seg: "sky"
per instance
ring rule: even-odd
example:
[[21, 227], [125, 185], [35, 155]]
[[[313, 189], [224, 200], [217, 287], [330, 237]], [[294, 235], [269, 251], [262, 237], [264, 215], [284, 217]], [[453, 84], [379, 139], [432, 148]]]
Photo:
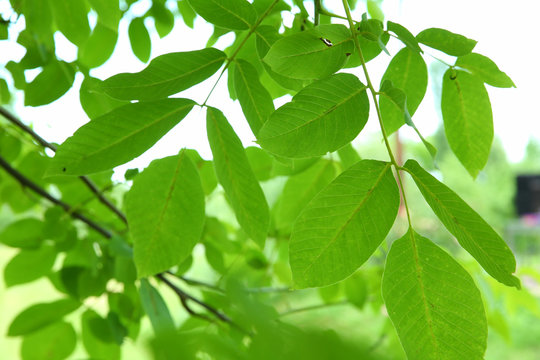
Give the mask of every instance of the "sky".
[[[384, 0], [382, 7], [388, 20], [400, 23], [416, 34], [425, 28], [440, 27], [479, 41], [474, 51], [489, 57], [512, 78], [517, 87], [512, 89], [500, 89], [487, 86], [493, 109], [495, 136], [500, 138], [510, 160], [516, 162], [522, 158], [526, 144], [532, 137], [540, 139], [540, 112], [536, 111], [536, 104], [540, 101], [537, 84], [540, 79], [540, 69], [538, 63], [540, 52], [540, 41], [537, 34], [536, 17], [540, 12], [540, 2], [535, 0], [517, 0], [511, 1], [487, 0]], [[77, 129], [89, 120], [79, 104], [78, 91], [83, 75], [78, 74], [73, 88], [65, 95], [54, 103], [39, 107], [24, 107], [22, 96], [17, 99], [14, 109], [24, 122], [32, 124], [36, 132], [49, 141], [61, 143]], [[174, 154], [184, 147], [197, 149], [204, 158], [212, 158], [206, 138], [204, 110], [196, 107], [192, 112], [151, 149], [137, 159], [118, 168], [117, 173], [132, 167], [145, 167], [151, 160]], [[212, 32], [212, 27], [201, 18], [197, 18], [194, 31], [178, 20], [173, 31], [163, 39], [152, 33], [152, 58], [168, 52], [197, 50], [201, 48]], [[91, 75], [102, 80], [120, 72], [134, 72], [142, 70], [146, 65], [137, 60], [132, 53], [127, 35], [128, 21], [124, 19], [120, 25], [120, 36], [113, 57], [102, 66], [91, 71]], [[229, 100], [224, 76], [210, 99], [209, 105], [219, 107], [224, 113], [241, 138], [245, 146], [254, 145], [254, 138], [242, 114], [238, 103]], [[413, 118], [423, 135], [430, 136], [442, 122], [433, 97], [430, 82], [426, 96]], [[217, 78], [217, 74], [204, 82], [175, 96], [191, 98], [199, 102], [203, 102]], [[24, 49], [13, 41], [0, 41], [0, 63], [6, 63], [10, 60], [19, 60], [24, 54]], [[62, 34], [56, 33], [57, 56], [67, 62], [76, 59], [76, 49]], [[382, 54], [367, 65], [374, 84], [378, 84], [391, 57]], [[357, 140], [361, 141], [363, 135], [380, 131], [372, 110], [372, 116]], [[326, 4], [334, 13], [343, 14], [340, 0], [326, 0]], [[223, 37], [215, 46], [222, 49], [232, 42], [234, 35], [230, 34]], [[393, 39], [388, 48], [392, 54], [397, 53], [402, 45]], [[143, 1], [135, 9], [135, 16], [142, 15], [149, 5]], [[418, 139], [412, 131], [405, 127], [400, 132], [405, 138]], [[359, 5], [353, 15], [358, 20], [364, 10], [363, 0], [359, 0]], [[290, 96], [276, 100], [276, 107], [288, 101]], [[0, 13], [5, 13], [6, 2], [0, 1]], [[0, 68], [0, 76], [9, 78], [8, 72]], [[444, 59], [444, 54], [428, 50], [432, 54]], [[363, 75], [358, 69], [355, 73], [363, 82]], [[29, 79], [37, 75], [36, 71], [27, 73]], [[147, 19], [147, 26], [152, 29], [151, 20]]]

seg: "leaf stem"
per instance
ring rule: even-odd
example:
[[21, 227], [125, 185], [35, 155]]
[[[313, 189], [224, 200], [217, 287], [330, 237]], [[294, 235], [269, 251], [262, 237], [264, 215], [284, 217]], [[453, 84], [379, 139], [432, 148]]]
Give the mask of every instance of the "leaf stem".
[[391, 148], [385, 128], [383, 123], [381, 114], [377, 99], [377, 92], [374, 87], [369, 75], [364, 57], [357, 37], [357, 33], [347, 0], [342, 0], [343, 5], [355, 45], [358, 52], [362, 67], [366, 80], [367, 86], [370, 91], [376, 111], [381, 131], [390, 160], [396, 171], [396, 178], [402, 195], [403, 203], [405, 207], [409, 226], [412, 226], [410, 214], [404, 189], [403, 183], [399, 169], [401, 164], [398, 164]]
[[201, 107], [205, 107], [209, 99], [226, 70], [238, 54], [249, 38], [255, 31], [262, 22], [274, 7], [280, 0], [274, 0], [273, 2], [265, 11], [259, 18], [255, 24], [250, 28], [247, 34], [233, 53], [227, 60], [218, 78], [214, 84], [205, 100], [201, 106]]

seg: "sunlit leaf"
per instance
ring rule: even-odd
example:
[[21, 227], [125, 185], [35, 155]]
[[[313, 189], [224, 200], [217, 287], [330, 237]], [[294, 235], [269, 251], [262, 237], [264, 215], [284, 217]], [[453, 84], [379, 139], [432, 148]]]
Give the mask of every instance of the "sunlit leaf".
[[410, 229], [404, 236], [393, 243], [386, 261], [382, 287], [383, 297], [390, 317], [396, 329], [408, 359], [414, 360], [435, 359], [483, 359], [487, 343], [487, 326], [482, 298], [470, 275], [449, 255], [429, 240]]
[[257, 70], [249, 63], [243, 60], [237, 60], [234, 67], [234, 84], [236, 93], [244, 114], [249, 124], [252, 131], [256, 136], [259, 130], [274, 110], [274, 106], [272, 98], [268, 92], [260, 82]]
[[122, 15], [119, 5], [119, 0], [89, 0], [89, 3], [98, 15], [99, 22], [106, 26], [110, 29], [116, 32], [118, 29], [118, 24]]
[[74, 175], [88, 174], [109, 169], [122, 164], [140, 155], [154, 144], [187, 115], [196, 103], [187, 99], [176, 98], [147, 102], [129, 103], [94, 119], [79, 129], [59, 147], [48, 170], [48, 175], [55, 175], [59, 174]]
[[66, 93], [71, 87], [73, 83], [75, 75], [75, 71], [71, 65], [62, 61], [52, 61], [51, 63], [45, 66], [40, 74], [31, 82], [26, 85], [25, 90], [25, 105], [30, 106], [39, 106], [48, 104], [56, 100]]
[[62, 360], [68, 357], [75, 349], [77, 341], [77, 336], [72, 324], [64, 322], [57, 322], [45, 328], [24, 337], [22, 342], [21, 351], [22, 360]]
[[512, 252], [501, 237], [468, 205], [455, 193], [449, 188], [427, 172], [414, 160], [408, 160], [404, 166], [411, 175], [429, 205], [443, 224], [456, 238], [461, 246], [471, 254], [489, 274], [500, 282], [509, 286], [520, 287], [520, 280], [511, 274], [516, 270], [516, 262]]
[[151, 51], [151, 40], [143, 18], [135, 18], [131, 20], [128, 30], [128, 33], [132, 50], [136, 57], [141, 61], [146, 63], [149, 60]]
[[67, 298], [48, 303], [42, 303], [33, 305], [20, 312], [10, 324], [7, 334], [9, 336], [18, 336], [25, 335], [40, 329], [60, 319], [77, 309], [81, 304], [80, 302]]
[[301, 32], [282, 38], [274, 43], [264, 58], [264, 60], [271, 68], [274, 72], [290, 77], [300, 79], [308, 79], [323, 78], [332, 74], [343, 67], [348, 57], [353, 51], [353, 44], [350, 32], [344, 25], [336, 24], [322, 25], [311, 30]]
[[254, 25], [257, 19], [257, 14], [252, 4], [245, 0], [189, 0], [189, 3], [194, 10], [202, 17], [210, 23], [229, 29], [238, 30], [242, 30], [247, 29]]
[[134, 258], [139, 278], [156, 274], [165, 271], [178, 264], [190, 255], [193, 248], [200, 238], [202, 233], [204, 221], [204, 194], [197, 170], [184, 151], [177, 155], [153, 161], [143, 172], [136, 177], [126, 199], [126, 213], [134, 248]]
[[290, 241], [290, 263], [295, 283], [299, 288], [328, 285], [341, 280], [350, 275], [368, 259], [384, 239], [392, 226], [396, 217], [400, 201], [398, 189], [389, 163], [372, 160], [363, 160], [345, 171], [324, 189], [315, 196], [298, 217], [294, 225]]
[[199, 83], [212, 75], [220, 68], [226, 57], [222, 51], [212, 48], [207, 48], [201, 50], [186, 52], [169, 53], [154, 58], [145, 69], [137, 73], [121, 73], [105, 80], [102, 85], [102, 89], [114, 98], [125, 100], [150, 100], [164, 98], [177, 93]]
[[408, 47], [412, 50], [420, 53], [424, 53], [423, 52], [419, 45], [417, 40], [411, 32], [400, 24], [388, 20], [387, 26], [389, 31], [393, 32], [398, 38], [401, 41]]
[[93, 77], [87, 76], [82, 83], [80, 88], [79, 95], [80, 102], [83, 109], [91, 120], [92, 119], [105, 114], [122, 105], [125, 105], [129, 102], [115, 99], [104, 93], [100, 90], [102, 81]]
[[90, 33], [90, 28], [87, 15], [87, 10], [85, 1], [59, 0], [52, 0], [48, 2], [52, 11], [55, 23], [57, 27], [65, 36], [69, 41], [78, 46], [83, 45]]
[[164, 333], [175, 331], [175, 325], [165, 302], [158, 291], [149, 283], [147, 279], [141, 279], [139, 290], [140, 295], [143, 308], [149, 318], [155, 333], [158, 336]]
[[48, 274], [51, 270], [56, 258], [56, 252], [54, 247], [46, 245], [38, 249], [23, 249], [8, 262], [4, 269], [4, 281], [6, 286], [8, 287], [33, 281]]
[[477, 42], [476, 40], [469, 39], [462, 35], [456, 34], [444, 29], [436, 28], [430, 28], [420, 32], [416, 37], [419, 42], [430, 47], [441, 51], [453, 56], [462, 56], [471, 53]]
[[488, 159], [493, 139], [493, 121], [491, 105], [488, 94], [482, 81], [476, 77], [463, 71], [448, 69], [443, 78], [443, 85], [441, 99], [441, 107], [446, 137], [453, 152], [470, 174], [474, 177], [483, 169]]
[[213, 161], [218, 179], [224, 190], [236, 215], [238, 222], [249, 236], [262, 247], [265, 242], [269, 224], [269, 212], [267, 203], [261, 188], [250, 166], [243, 146], [240, 140], [221, 111], [210, 107], [207, 111], [207, 133], [214, 160]]
[[471, 53], [457, 58], [455, 65], [470, 71], [484, 82], [492, 86], [505, 88], [514, 87], [516, 86], [513, 82], [505, 73], [501, 71], [493, 61], [487, 57], [476, 53]]
[[369, 104], [366, 92], [366, 88], [353, 74], [336, 74], [325, 79], [316, 81], [295, 95], [290, 103], [285, 104], [274, 112], [260, 130], [258, 137], [259, 144], [267, 150], [278, 155], [297, 158], [318, 156], [336, 150], [354, 139], [362, 129], [367, 121], [369, 110]]
[[166, 7], [164, 3], [158, 2], [152, 2], [152, 6], [149, 12], [154, 19], [155, 28], [158, 33], [159, 37], [162, 38], [169, 34], [172, 30], [174, 26], [174, 16], [170, 10]]
[[36, 248], [46, 240], [43, 234], [44, 224], [41, 220], [34, 218], [25, 218], [9, 224], [0, 234], [0, 242], [8, 246], [20, 248]]
[[94, 28], [89, 38], [83, 46], [79, 47], [78, 59], [87, 67], [92, 68], [100, 66], [108, 60], [112, 54], [115, 48], [118, 36], [116, 29], [112, 30], [98, 22], [98, 23]]

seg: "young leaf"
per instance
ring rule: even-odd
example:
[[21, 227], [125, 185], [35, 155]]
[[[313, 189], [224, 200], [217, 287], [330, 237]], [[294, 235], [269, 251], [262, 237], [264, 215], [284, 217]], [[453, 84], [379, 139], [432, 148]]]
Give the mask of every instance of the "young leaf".
[[462, 56], [471, 53], [477, 42], [476, 40], [469, 39], [462, 35], [456, 34], [444, 29], [436, 28], [430, 28], [420, 32], [416, 37], [419, 42], [430, 47], [441, 51], [449, 55], [456, 56]]
[[272, 98], [268, 92], [260, 82], [257, 70], [248, 62], [244, 60], [237, 60], [234, 67], [234, 83], [235, 91], [245, 116], [254, 135], [257, 135], [260, 129], [274, 110], [274, 106]]
[[81, 303], [69, 298], [67, 298], [48, 303], [42, 303], [33, 305], [20, 312], [11, 323], [6, 336], [18, 336], [25, 335], [40, 329], [58, 320], [80, 307]]
[[[381, 80], [381, 86], [386, 81], [391, 81], [394, 87], [400, 89], [406, 95], [406, 99], [408, 114], [412, 116], [420, 104], [426, 92], [428, 79], [427, 68], [422, 56], [408, 48], [404, 48], [396, 54], [390, 63]], [[386, 132], [391, 134], [401, 127], [405, 122], [403, 110], [396, 107], [388, 97], [380, 97], [380, 110]]]
[[405, 235], [393, 243], [387, 257], [382, 285], [382, 294], [390, 317], [396, 330], [409, 360], [440, 359], [483, 359], [487, 343], [487, 323], [481, 295], [470, 275], [449, 255], [429, 240], [417, 234], [412, 228]]
[[69, 41], [78, 46], [83, 45], [90, 33], [90, 28], [87, 14], [86, 3], [82, 1], [60, 0], [54, 0], [49, 2], [57, 28], [64, 34]]
[[423, 53], [423, 52], [419, 45], [417, 40], [411, 32], [407, 29], [401, 25], [388, 20], [387, 25], [388, 31], [392, 32], [397, 36], [400, 41], [412, 50], [416, 52]]
[[252, 4], [245, 0], [189, 0], [189, 3], [196, 13], [197, 13], [206, 20], [211, 23], [224, 28], [235, 30], [242, 30], [249, 29], [257, 20], [257, 13]]
[[482, 81], [469, 73], [463, 71], [448, 69], [444, 75], [441, 99], [441, 106], [446, 136], [452, 150], [471, 176], [476, 177], [481, 169], [485, 166], [488, 159], [493, 138], [493, 122], [491, 106], [488, 94]]
[[471, 53], [457, 58], [455, 65], [468, 70], [474, 75], [480, 78], [485, 83], [492, 86], [505, 88], [514, 87], [516, 86], [513, 82], [504, 72], [500, 71], [496, 64], [492, 60], [485, 56], [475, 53]]
[[328, 186], [315, 196], [298, 217], [294, 225], [290, 241], [290, 264], [296, 286], [301, 288], [328, 285], [343, 279], [351, 274], [368, 259], [384, 239], [392, 226], [397, 215], [400, 199], [397, 186], [391, 170], [391, 164], [373, 160], [363, 160], [342, 173]]
[[151, 52], [151, 40], [147, 29], [144, 23], [144, 18], [135, 18], [131, 20], [128, 30], [128, 33], [132, 50], [135, 56], [141, 61], [145, 63], [149, 60]]
[[407, 160], [404, 167], [410, 174], [427, 202], [437, 216], [447, 229], [454, 235], [461, 246], [472, 255], [489, 274], [503, 284], [520, 288], [519, 279], [512, 275], [516, 267], [515, 258], [503, 239], [468, 205], [454, 192], [426, 171], [414, 160]]
[[38, 360], [42, 359], [59, 360], [66, 359], [75, 350], [77, 342], [77, 336], [72, 324], [64, 322], [57, 322], [41, 330], [24, 337], [21, 346], [21, 355], [23, 360]]
[[302, 210], [316, 194], [324, 188], [334, 179], [336, 174], [335, 163], [329, 160], [323, 160], [299, 174], [289, 177], [282, 192], [279, 202], [276, 207], [276, 216], [275, 218], [276, 226], [286, 231], [290, 231], [293, 223]]
[[243, 146], [240, 140], [221, 111], [217, 109], [209, 107], [207, 111], [207, 134], [214, 160], [214, 165], [218, 179], [224, 190], [236, 215], [239, 224], [244, 230], [262, 248], [265, 242], [269, 225], [269, 210], [264, 194], [250, 166]]
[[142, 306], [145, 312], [148, 316], [152, 325], [155, 334], [159, 336], [165, 333], [175, 331], [175, 325], [165, 302], [158, 291], [149, 283], [147, 279], [141, 279], [139, 291], [141, 299]]
[[192, 249], [201, 237], [204, 223], [204, 194], [198, 172], [188, 156], [183, 150], [179, 155], [169, 157], [153, 161], [143, 172], [136, 177], [126, 199], [126, 214], [133, 242], [135, 264], [139, 278], [156, 274], [167, 270], [180, 263], [191, 254]]
[[56, 100], [66, 93], [72, 86], [75, 76], [75, 72], [73, 66], [63, 61], [53, 61], [45, 66], [44, 65], [42, 72], [30, 83], [25, 86], [25, 106], [39, 106], [48, 104]]
[[334, 73], [343, 67], [348, 57], [352, 52], [354, 48], [349, 30], [344, 25], [338, 24], [332, 24], [328, 25], [321, 25], [311, 30], [301, 32], [282, 38], [274, 43], [264, 58], [264, 61], [270, 66], [272, 70], [279, 74], [298, 79], [310, 79], [323, 78]]
[[281, 156], [298, 158], [318, 156], [336, 150], [354, 139], [363, 128], [367, 121], [369, 112], [369, 103], [365, 86], [352, 74], [339, 73], [315, 82], [305, 88], [295, 95], [290, 103], [285, 104], [274, 112], [260, 130], [258, 137], [259, 144], [268, 151]]
[[94, 119], [80, 128], [58, 148], [48, 170], [48, 175], [56, 175], [60, 174], [73, 175], [87, 174], [106, 170], [122, 164], [140, 155], [154, 144], [188, 114], [195, 104], [192, 100], [175, 98], [148, 102], [130, 103], [115, 109], [108, 113]]
[[211, 76], [219, 69], [226, 58], [226, 54], [219, 50], [212, 48], [208, 48], [200, 50], [187, 52], [170, 53], [155, 57], [143, 71], [136, 73], [121, 73], [105, 80], [102, 85], [102, 89], [112, 97], [123, 100], [150, 100], [164, 98], [189, 88], [197, 84]]

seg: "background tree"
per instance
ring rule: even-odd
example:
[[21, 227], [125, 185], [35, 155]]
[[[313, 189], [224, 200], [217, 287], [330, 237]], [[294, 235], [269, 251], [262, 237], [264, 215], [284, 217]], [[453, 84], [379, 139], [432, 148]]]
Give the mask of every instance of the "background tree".
[[[0, 153], [3, 228], [0, 242], [17, 250], [3, 272], [8, 287], [46, 278], [54, 288], [54, 300], [36, 299], [36, 303], [13, 317], [7, 336], [21, 336], [21, 358], [67, 359], [80, 343], [91, 358], [118, 359], [129, 340], [138, 340], [146, 317], [152, 325], [151, 354], [157, 359], [180, 358], [253, 359], [346, 358], [482, 359], [486, 349], [488, 320], [480, 291], [467, 270], [455, 258], [457, 251], [466, 250], [493, 280], [520, 289], [514, 256], [499, 234], [454, 192], [424, 168], [432, 170], [437, 150], [414, 124], [413, 117], [427, 90], [428, 73], [424, 58], [442, 52], [453, 58], [440, 75], [444, 132], [449, 148], [472, 178], [476, 178], [488, 160], [493, 139], [492, 111], [485, 85], [512, 88], [514, 82], [487, 57], [473, 52], [477, 42], [444, 29], [431, 28], [414, 35], [402, 25], [384, 20], [377, 1], [367, 1], [368, 14], [352, 16], [356, 1], [343, 1], [338, 14], [330, 12], [322, 1], [226, 0], [152, 1], [143, 17], [132, 15], [136, 1], [11, 1], [12, 14], [0, 24], [3, 38], [15, 38], [27, 51], [21, 61], [5, 64], [14, 87], [23, 91], [27, 107], [49, 104], [67, 92], [81, 73], [80, 102], [90, 121], [59, 146], [42, 138], [6, 108], [1, 108], [2, 126]], [[149, 18], [160, 37], [166, 36], [180, 19], [193, 28], [196, 15], [214, 25], [214, 34], [198, 50], [169, 53], [153, 58], [141, 72], [116, 74], [104, 80], [92, 76], [93, 70], [108, 61], [115, 48], [121, 19], [129, 20], [128, 32], [133, 52], [143, 63], [150, 60]], [[145, 152], [196, 108], [201, 108], [213, 159], [205, 160], [193, 149], [178, 149], [179, 154], [155, 160], [140, 173], [136, 168], [125, 173], [125, 182], [112, 181], [112, 170]], [[355, 339], [287, 321], [290, 315], [321, 306], [352, 305], [363, 310], [366, 305], [389, 314], [373, 316], [383, 329], [380, 335]], [[209, 86], [205, 100], [197, 103], [191, 95], [192, 87], [218, 73], [215, 83], [227, 80], [230, 98], [236, 99], [259, 146], [244, 147]], [[411, 215], [416, 211], [402, 183], [407, 176], [419, 190], [415, 197], [424, 199], [446, 230], [446, 241], [436, 243], [425, 237]], [[378, 120], [387, 161], [362, 159], [351, 143], [362, 131], [371, 113]], [[423, 146], [421, 164], [412, 158], [402, 164], [390, 146], [389, 136], [404, 125], [413, 128]], [[66, 62], [57, 56], [55, 31], [62, 33], [78, 49], [76, 61]], [[370, 79], [369, 62], [390, 54], [392, 58], [379, 84]], [[232, 44], [224, 49], [213, 46], [225, 35], [234, 34]], [[4, 103], [13, 89], [3, 80], [0, 87]], [[403, 44], [399, 51], [391, 55], [386, 46], [391, 41]], [[40, 68], [38, 76], [27, 82], [26, 71]], [[277, 110], [273, 101], [285, 95], [290, 96]], [[306, 305], [317, 294], [323, 304]], [[14, 29], [24, 15], [24, 30]], [[180, 304], [169, 302], [173, 294]]]

